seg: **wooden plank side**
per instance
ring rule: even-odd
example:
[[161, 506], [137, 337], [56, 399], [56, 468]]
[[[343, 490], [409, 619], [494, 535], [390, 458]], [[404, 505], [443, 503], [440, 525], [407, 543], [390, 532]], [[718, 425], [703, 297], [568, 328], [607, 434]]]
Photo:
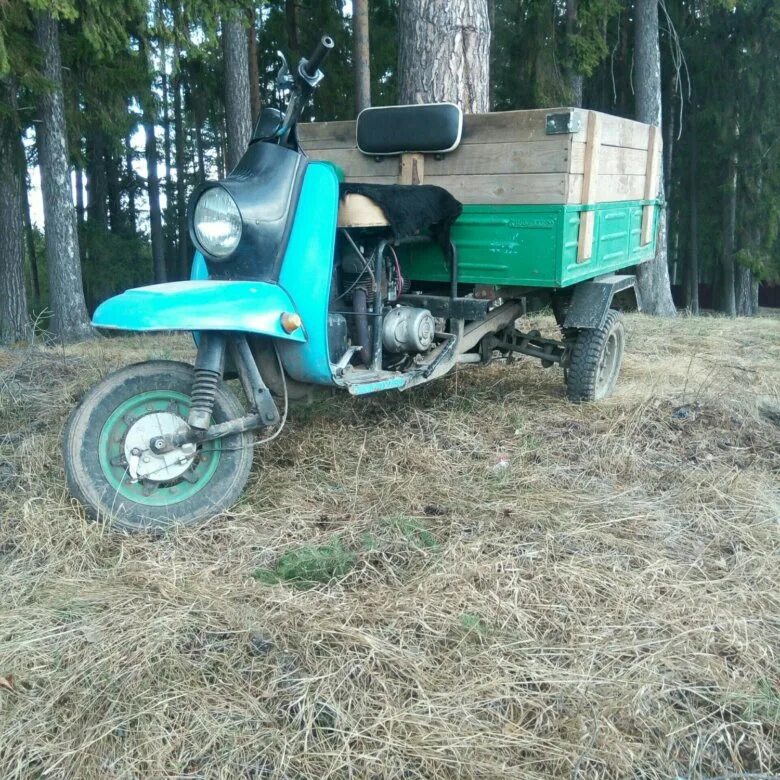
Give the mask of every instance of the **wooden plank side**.
[[[577, 143], [585, 143], [587, 114], [594, 113], [578, 109], [562, 107], [545, 109], [498, 112], [465, 116], [461, 141], [461, 145], [495, 143], [517, 143], [543, 140], [556, 137], [546, 135], [546, 118], [548, 114], [571, 111], [580, 117], [584, 129], [574, 134], [562, 135]], [[356, 122], [351, 120], [298, 124], [298, 133], [302, 146], [319, 149], [355, 147]], [[647, 150], [649, 141], [649, 126], [635, 121], [607, 114], [600, 114], [602, 118], [602, 141], [604, 145]]]
[[345, 172], [345, 176], [352, 178], [363, 176], [397, 176], [400, 169], [400, 156], [394, 156], [382, 157], [378, 159], [364, 155], [354, 147], [350, 149], [324, 149], [306, 150], [311, 159], [331, 162], [338, 166]]
[[[553, 108], [549, 109], [526, 110], [464, 115], [461, 145], [503, 143], [515, 143], [541, 141], [551, 138], [546, 131], [546, 118], [548, 114], [570, 111], [584, 116], [586, 112], [579, 109], [565, 108]], [[573, 134], [564, 134], [564, 137], [585, 141], [585, 131]]]
[[599, 175], [596, 193], [596, 199], [598, 203], [635, 200], [642, 200], [645, 184], [645, 177], [636, 175]]
[[[615, 147], [603, 144], [603, 133], [599, 168], [600, 174], [621, 175], [645, 175], [646, 169], [646, 151], [639, 149]], [[569, 171], [576, 174], [584, 174], [586, 144], [575, 142], [572, 146]]]
[[356, 177], [346, 177], [346, 181], [351, 182], [355, 182], [371, 184], [398, 184], [397, 176], [360, 176]]
[[426, 171], [428, 175], [462, 175], [528, 173], [560, 173], [568, 170], [568, 135], [550, 136], [543, 140], [527, 142], [499, 142], [488, 144], [466, 144], [439, 160], [432, 155], [426, 155]]
[[[442, 187], [447, 190], [456, 198], [465, 204], [507, 205], [512, 204], [564, 204], [565, 197], [566, 173], [548, 174], [469, 175], [465, 176], [425, 176], [425, 183]], [[347, 177], [348, 181], [362, 182], [376, 184], [397, 184], [397, 177], [382, 176], [364, 177]]]
[[[557, 173], [549, 174], [510, 174], [504, 175], [430, 176], [426, 170], [425, 183], [443, 187], [464, 203], [483, 204], [546, 204], [553, 205], [566, 203], [566, 175]], [[610, 202], [642, 199], [644, 190], [644, 176], [599, 175], [595, 202]], [[381, 175], [369, 176], [346, 176], [346, 181], [379, 184], [395, 184], [399, 181], [397, 175]], [[583, 174], [569, 175], [569, 203], [576, 204], [581, 203]], [[480, 194], [479, 187], [484, 187], [484, 194]]]
[[[597, 112], [590, 112], [588, 119], [587, 135], [581, 196], [581, 202], [586, 205], [596, 204], [601, 146], [602, 124], [602, 115]], [[581, 215], [578, 243], [577, 263], [586, 262], [592, 255], [592, 249], [595, 220], [595, 214], [591, 211], [586, 211]]]
[[[660, 128], [652, 126], [649, 133], [649, 144], [647, 154], [647, 166], [645, 179], [644, 198], [648, 200], [658, 197], [661, 157], [661, 148], [662, 142]], [[651, 242], [654, 219], [654, 206], [644, 206], [641, 230], [641, 245], [645, 245]]]
[[[465, 145], [439, 159], [434, 155], [425, 155], [425, 169], [428, 175], [459, 175], [525, 173], [557, 173], [569, 170], [568, 136], [558, 135], [539, 142], [482, 144]], [[307, 149], [307, 154], [313, 159], [330, 161], [342, 168], [348, 176], [373, 175], [391, 175], [399, 170], [399, 156], [376, 158], [364, 155], [353, 147], [341, 149]], [[642, 171], [644, 171], [644, 155], [642, 155]]]
[[[356, 121], [351, 120], [347, 121], [319, 122], [312, 123], [308, 122], [297, 124], [298, 137], [304, 149], [307, 144], [319, 148], [330, 148], [334, 142], [341, 144], [347, 143], [351, 146], [356, 146]], [[318, 141], [326, 141], [329, 143], [315, 143]]]
[[542, 174], [467, 175], [463, 176], [434, 176], [426, 175], [425, 183], [440, 186], [448, 190], [452, 195], [465, 204], [563, 204], [565, 200], [567, 174], [561, 173]]
[[649, 126], [636, 121], [608, 114], [601, 114], [602, 120], [602, 143], [606, 145], [647, 150], [649, 141]]
[[[600, 203], [635, 200], [643, 199], [645, 176], [606, 175], [602, 174], [598, 178], [596, 196], [596, 202]], [[569, 184], [568, 203], [576, 205], [582, 202], [581, 196], [582, 192], [583, 174], [569, 174]]]

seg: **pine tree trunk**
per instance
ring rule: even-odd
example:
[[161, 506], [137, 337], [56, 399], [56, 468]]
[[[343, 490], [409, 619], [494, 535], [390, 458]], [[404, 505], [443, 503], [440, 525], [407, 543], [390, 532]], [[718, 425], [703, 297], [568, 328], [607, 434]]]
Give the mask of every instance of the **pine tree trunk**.
[[720, 310], [732, 317], [736, 316], [736, 295], [735, 288], [736, 278], [735, 267], [736, 229], [737, 181], [737, 163], [736, 156], [732, 154], [729, 159], [727, 182], [724, 198], [724, 208], [720, 287]]
[[121, 208], [121, 191], [120, 170], [118, 160], [111, 152], [107, 150], [105, 156], [105, 169], [107, 186], [109, 223], [111, 231], [121, 235], [126, 235], [126, 225], [125, 216]]
[[94, 335], [86, 310], [82, 281], [75, 209], [72, 200], [63, 94], [58, 24], [48, 11], [42, 11], [36, 18], [36, 40], [41, 56], [41, 71], [51, 88], [41, 96], [40, 107], [41, 122], [37, 129], [45, 227], [46, 252], [49, 282], [49, 297], [52, 314], [51, 326], [54, 333], [61, 341], [73, 341]]
[[299, 8], [298, 3], [294, 0], [285, 0], [284, 4], [285, 18], [285, 22], [290, 60], [293, 65], [297, 60], [300, 54], [300, 29]]
[[105, 136], [102, 130], [91, 130], [87, 137], [87, 194], [88, 198], [87, 209], [88, 218], [93, 225], [99, 225], [105, 228], [108, 222], [107, 202], [108, 198], [108, 181], [105, 160]]
[[79, 226], [83, 226], [86, 217], [86, 213], [84, 195], [84, 171], [80, 166], [76, 168], [76, 173], [75, 177], [76, 181], [76, 204], [77, 222]]
[[356, 113], [371, 106], [370, 52], [369, 43], [369, 0], [353, 0], [353, 57], [355, 76], [355, 89]]
[[259, 84], [258, 56], [257, 45], [257, 30], [256, 13], [254, 9], [250, 9], [248, 13], [249, 17], [249, 25], [247, 33], [248, 47], [248, 63], [249, 69], [250, 91], [251, 120], [253, 125], [256, 123], [260, 113], [261, 107]]
[[434, 102], [451, 101], [461, 106], [465, 113], [476, 113], [489, 111], [489, 82], [490, 30], [487, 0], [450, 0], [445, 3], [438, 0], [400, 0], [399, 13], [399, 90], [401, 103]]
[[737, 316], [753, 316], [753, 300], [754, 278], [751, 270], [741, 265], [737, 265], [735, 277], [735, 292], [736, 312]]
[[[40, 279], [39, 274], [37, 253], [35, 243], [35, 237], [32, 225], [28, 195], [28, 188], [26, 179], [23, 175], [23, 185], [21, 194], [22, 200], [22, 210], [27, 248], [27, 255], [29, 259], [33, 302], [36, 307], [40, 304], [41, 296]], [[26, 168], [24, 172], [26, 175]]]
[[205, 181], [207, 177], [206, 175], [205, 154], [203, 134], [203, 122], [200, 114], [196, 111], [194, 116], [195, 124], [195, 140], [199, 182]]
[[699, 239], [698, 168], [698, 135], [695, 105], [691, 110], [690, 147], [690, 167], [689, 176], [690, 198], [690, 245], [689, 249], [687, 281], [689, 294], [688, 304], [691, 314], [699, 315], [699, 265], [698, 261]]
[[227, 157], [226, 164], [228, 171], [232, 170], [242, 157], [248, 146], [252, 130], [251, 124], [249, 74], [247, 57], [246, 33], [241, 20], [225, 18], [222, 24], [222, 40], [225, 72], [224, 81], [224, 94], [226, 113], [227, 141]]
[[[163, 138], [163, 155], [165, 171], [164, 192], [165, 196], [164, 223], [163, 229], [165, 252], [165, 262], [166, 272], [170, 278], [175, 278], [176, 274], [175, 235], [175, 222], [171, 218], [175, 205], [175, 191], [172, 173], [172, 141], [169, 105], [170, 101], [170, 87], [167, 72], [167, 44], [164, 38], [160, 40], [161, 98], [161, 122], [164, 131]], [[158, 24], [165, 24], [161, 20]]]
[[226, 155], [225, 128], [224, 116], [217, 121], [215, 130], [216, 152], [216, 159], [218, 178], [224, 178], [226, 175], [226, 167], [225, 163]]
[[[639, 121], [661, 127], [662, 118], [661, 95], [661, 68], [659, 44], [658, 0], [635, 0], [635, 51], [634, 76], [636, 117]], [[662, 210], [655, 258], [637, 266], [637, 280], [645, 312], [657, 316], [675, 316], [676, 312], [671, 293], [667, 259], [667, 212]], [[665, 184], [661, 181], [659, 196], [663, 200]]]
[[[144, 126], [146, 138], [145, 145], [145, 153], [147, 165], [147, 190], [149, 203], [151, 244], [152, 248], [153, 273], [155, 282], [162, 283], [167, 281], [167, 276], [165, 258], [165, 243], [163, 231], [160, 201], [160, 186], [158, 172], [158, 159], [153, 112], [147, 108], [144, 119]], [[147, 102], [152, 103], [153, 97], [149, 96]]]
[[497, 71], [495, 66], [496, 58], [496, 37], [493, 31], [496, 29], [495, 16], [495, 8], [496, 0], [487, 0], [488, 12], [488, 20], [491, 32], [489, 63], [489, 73], [493, 75], [489, 80], [489, 111], [495, 111], [495, 93], [496, 79], [495, 75]]
[[[151, 240], [153, 277], [156, 283], [163, 283], [167, 281], [167, 277], [165, 257], [165, 242], [162, 223], [162, 215], [160, 201], [160, 186], [158, 166], [159, 159], [155, 129], [157, 116], [154, 84], [152, 79], [151, 87], [143, 102], [143, 125], [145, 133], [145, 153], [147, 172], [147, 195], [149, 203], [150, 236]], [[142, 43], [146, 57], [149, 75], [154, 73], [154, 62], [149, 49]]]
[[136, 184], [135, 175], [133, 164], [134, 156], [134, 151], [131, 144], [131, 137], [129, 133], [125, 139], [125, 163], [127, 174], [128, 212], [128, 220], [130, 235], [135, 237], [137, 234]]
[[[578, 73], [570, 63], [567, 73], [570, 91], [570, 101], [572, 106], [581, 107], [583, 99], [583, 84], [584, 80], [582, 74]], [[566, 25], [567, 47], [567, 57], [571, 59], [571, 48], [569, 42], [571, 38], [577, 31], [577, 0], [566, 0]]]
[[[177, 44], [175, 43], [173, 63], [173, 96], [175, 131], [175, 164], [177, 173], [176, 178], [176, 249], [178, 275], [182, 280], [190, 277], [190, 260], [188, 248], [188, 235], [186, 215], [186, 185], [185, 132], [182, 101], [182, 82], [180, 52]], [[174, 25], [178, 29], [180, 25], [180, 11], [178, 3], [174, 7]]]
[[27, 246], [27, 255], [29, 259], [32, 294], [34, 306], [39, 306], [41, 295], [40, 283], [34, 232], [32, 224], [28, 194], [29, 188], [29, 178], [27, 168], [27, 161], [23, 145], [19, 139], [17, 145], [18, 167], [22, 182], [20, 197], [21, 208], [24, 225], [25, 239]]
[[10, 110], [0, 114], [0, 237], [0, 338], [0, 345], [28, 339], [30, 332], [24, 274], [24, 220], [22, 204], [22, 197], [26, 197], [25, 186], [21, 168], [19, 164], [21, 137], [16, 121], [16, 84], [8, 78], [1, 78], [0, 83], [0, 102]]

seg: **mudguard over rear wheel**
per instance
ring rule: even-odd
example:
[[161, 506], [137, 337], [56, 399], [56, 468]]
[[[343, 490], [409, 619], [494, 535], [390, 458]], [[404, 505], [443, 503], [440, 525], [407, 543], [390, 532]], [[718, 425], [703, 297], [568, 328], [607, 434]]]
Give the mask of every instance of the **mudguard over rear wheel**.
[[[229, 508], [239, 497], [247, 481], [252, 463], [252, 435], [249, 431], [195, 446], [191, 445], [163, 456], [156, 455], [147, 447], [151, 436], [172, 434], [186, 426], [194, 375], [193, 366], [171, 361], [150, 361], [129, 366], [109, 375], [91, 389], [70, 416], [64, 435], [64, 463], [69, 488], [94, 518], [126, 531], [166, 530], [173, 525], [199, 523]], [[241, 404], [224, 384], [219, 383], [211, 422], [218, 423], [243, 416], [245, 412]]]
[[601, 328], [584, 330], [579, 331], [572, 345], [569, 363], [566, 374], [567, 396], [569, 400], [577, 403], [600, 400], [611, 395], [615, 387], [622, 363], [625, 345], [625, 333], [621, 313], [614, 309], [610, 309]]

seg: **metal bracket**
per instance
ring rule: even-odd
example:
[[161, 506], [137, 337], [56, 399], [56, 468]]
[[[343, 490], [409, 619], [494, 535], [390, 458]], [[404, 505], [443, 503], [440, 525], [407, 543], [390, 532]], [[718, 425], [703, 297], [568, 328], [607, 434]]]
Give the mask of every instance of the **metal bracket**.
[[563, 328], [584, 329], [598, 329], [603, 326], [614, 296], [618, 293], [630, 288], [636, 289], [636, 277], [632, 275], [608, 275], [585, 282], [576, 285], [563, 324]]
[[580, 113], [570, 112], [565, 112], [550, 114], [546, 115], [545, 131], [547, 135], [576, 133], [582, 131], [582, 117]]
[[399, 297], [399, 302], [406, 305], [428, 309], [434, 317], [461, 319], [470, 321], [485, 320], [490, 301], [485, 299], [458, 297], [454, 298], [442, 296], [419, 294], [404, 294]]
[[230, 351], [236, 365], [243, 388], [251, 405], [261, 419], [264, 426], [270, 426], [279, 421], [280, 417], [277, 407], [269, 390], [262, 378], [245, 336], [241, 335], [234, 335], [230, 340]]

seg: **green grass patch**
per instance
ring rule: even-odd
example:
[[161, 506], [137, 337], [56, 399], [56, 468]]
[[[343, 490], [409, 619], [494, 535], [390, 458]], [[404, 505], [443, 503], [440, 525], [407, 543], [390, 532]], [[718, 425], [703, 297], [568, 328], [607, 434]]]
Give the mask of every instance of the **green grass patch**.
[[281, 555], [273, 569], [265, 568], [257, 569], [253, 574], [253, 578], [265, 584], [275, 584], [286, 582], [300, 585], [305, 587], [320, 583], [326, 583], [344, 576], [352, 570], [357, 559], [356, 553], [344, 547], [340, 539], [336, 537], [331, 543], [315, 546], [305, 545]]
[[438, 547], [438, 542], [431, 532], [423, 525], [417, 521], [409, 518], [400, 517], [391, 520], [392, 526], [400, 532], [404, 538], [408, 540], [418, 549], [425, 549], [430, 550]]

